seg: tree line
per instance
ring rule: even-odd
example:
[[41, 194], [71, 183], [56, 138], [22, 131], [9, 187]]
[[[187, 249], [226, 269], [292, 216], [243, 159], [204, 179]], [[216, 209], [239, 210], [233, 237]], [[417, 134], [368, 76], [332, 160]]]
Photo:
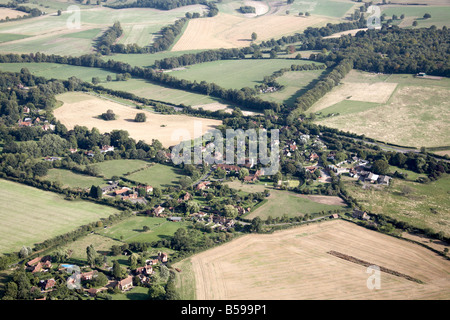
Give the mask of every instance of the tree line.
[[211, 1], [201, 0], [138, 0], [134, 2], [124, 3], [116, 5], [104, 5], [113, 9], [134, 8], [153, 8], [163, 10], [170, 10], [181, 7], [186, 6], [198, 4], [204, 5], [208, 7], [209, 11], [207, 14], [208, 17], [212, 17], [218, 14], [218, 9], [215, 3]]

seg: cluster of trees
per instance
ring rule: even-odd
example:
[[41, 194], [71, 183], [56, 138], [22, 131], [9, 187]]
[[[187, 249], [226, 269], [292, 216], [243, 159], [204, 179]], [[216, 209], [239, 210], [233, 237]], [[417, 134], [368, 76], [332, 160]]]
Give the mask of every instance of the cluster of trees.
[[251, 6], [241, 6], [239, 9], [240, 12], [244, 14], [251, 13], [256, 13], [256, 11], [255, 7]]
[[343, 59], [335, 66], [331, 72], [327, 74], [324, 78], [319, 81], [310, 89], [302, 95], [296, 99], [294, 106], [294, 110], [291, 112], [290, 117], [298, 117], [298, 115], [308, 109], [316, 102], [333, 88], [340, 83], [340, 82], [348, 73], [353, 67], [353, 61], [349, 59]]
[[96, 44], [97, 51], [101, 53], [103, 55], [110, 55], [111, 53], [111, 48], [117, 40], [123, 33], [123, 30], [120, 24], [120, 22], [115, 22], [112, 27], [108, 28], [104, 33], [102, 36], [97, 39]]
[[160, 35], [150, 46], [141, 47], [136, 44], [119, 44], [115, 43], [118, 37], [120, 37], [123, 31], [118, 21], [104, 33], [98, 41], [97, 45], [97, 49], [101, 54], [106, 55], [113, 53], [138, 54], [141, 53], [154, 53], [166, 50], [171, 46], [189, 19], [187, 18], [182, 18], [177, 20], [174, 24], [164, 27], [159, 31]]
[[429, 74], [449, 77], [450, 73], [449, 51], [450, 47], [449, 41], [450, 33], [445, 25], [441, 30], [435, 27], [416, 29], [405, 29], [394, 26], [380, 30], [359, 31], [354, 37], [348, 36], [332, 39], [320, 39], [302, 44], [302, 49], [308, 50], [312, 49], [319, 50], [326, 49], [331, 54], [315, 54], [311, 58], [321, 62], [333, 61], [337, 62], [346, 59], [352, 59], [355, 69], [372, 72], [391, 73], [406, 73], [411, 74], [422, 72]]
[[211, 50], [203, 51], [198, 53], [186, 54], [176, 57], [172, 57], [166, 58], [162, 60], [156, 60], [154, 63], [154, 67], [157, 69], [170, 69], [212, 61], [223, 60], [244, 59], [246, 54], [250, 53], [248, 48], [234, 48], [232, 49], [225, 49]]
[[42, 11], [36, 8], [31, 8], [27, 6], [19, 5], [21, 3], [26, 3], [22, 1], [12, 1], [5, 4], [0, 4], [0, 7], [15, 9], [15, 10], [23, 12], [28, 13], [28, 15], [21, 16], [14, 18], [6, 17], [5, 19], [1, 19], [0, 22], [5, 22], [14, 21], [18, 20], [31, 18], [40, 16], [44, 14]]

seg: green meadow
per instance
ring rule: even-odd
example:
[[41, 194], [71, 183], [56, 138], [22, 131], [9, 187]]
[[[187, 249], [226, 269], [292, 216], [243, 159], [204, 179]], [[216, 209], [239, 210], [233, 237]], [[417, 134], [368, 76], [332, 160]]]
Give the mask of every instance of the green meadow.
[[[149, 217], [141, 216], [136, 216], [113, 225], [98, 232], [100, 235], [125, 242], [152, 242], [161, 240], [174, 234], [178, 228], [187, 226], [185, 222], [171, 222], [164, 218]], [[145, 226], [149, 228], [146, 232], [143, 228]]]
[[270, 215], [272, 218], [281, 217], [286, 214], [290, 218], [301, 216], [307, 214], [318, 213], [322, 211], [328, 212], [327, 211], [339, 209], [343, 209], [344, 207], [340, 205], [332, 205], [320, 203], [311, 200], [294, 193], [286, 191], [270, 190], [271, 194], [267, 202], [250, 213], [246, 218], [251, 219], [259, 216], [261, 219], [266, 220]]
[[152, 166], [152, 164], [146, 161], [140, 160], [110, 160], [95, 164], [99, 168], [101, 176], [102, 175], [107, 179], [108, 179], [114, 176], [121, 176], [126, 175], [137, 170], [143, 169], [147, 167]]
[[6, 180], [0, 180], [0, 187], [2, 191], [0, 195], [0, 218], [2, 222], [0, 226], [0, 253], [6, 253], [18, 251], [23, 246], [28, 246], [33, 247], [34, 244], [42, 242], [48, 239], [71, 231], [82, 225], [100, 220], [102, 218], [106, 218], [110, 215], [120, 213], [117, 209], [106, 206], [99, 205], [88, 201], [72, 201], [64, 200], [63, 196], [58, 194], [41, 190]]
[[111, 75], [115, 80], [115, 74], [102, 69], [68, 65], [53, 63], [0, 63], [0, 71], [19, 72], [22, 68], [26, 68], [34, 75], [44, 77], [49, 79], [54, 78], [63, 80], [74, 76], [84, 81], [91, 82], [93, 77], [99, 77], [101, 81], [106, 82], [107, 75]]
[[[293, 65], [309, 64], [311, 62], [307, 61], [285, 59], [244, 59], [240, 60], [224, 60], [204, 63], [188, 66], [183, 70], [172, 71], [169, 75], [182, 79], [199, 82], [203, 80], [209, 83], [215, 83], [220, 86], [225, 88], [240, 89], [244, 87], [248, 87], [252, 88], [256, 85], [261, 84], [265, 76], [269, 76], [274, 72], [284, 68], [289, 68]], [[239, 72], [239, 77], [235, 76]]]
[[[406, 21], [405, 20], [404, 25], [400, 23], [400, 26], [405, 27], [410, 27], [413, 21], [417, 21], [418, 25], [417, 27], [429, 27], [433, 25], [439, 28], [446, 26], [450, 26], [450, 11], [448, 7], [428, 6], [396, 6], [394, 7], [390, 6], [385, 8], [381, 7], [381, 14], [386, 14], [386, 18], [391, 18], [394, 14], [399, 17], [404, 13]], [[431, 14], [431, 18], [425, 19], [422, 17], [427, 13]], [[408, 25], [405, 23], [408, 22]]]
[[63, 187], [76, 188], [89, 188], [93, 185], [99, 186], [106, 185], [106, 181], [104, 179], [96, 177], [75, 173], [71, 171], [63, 169], [50, 169], [48, 173], [45, 177], [41, 178], [42, 180], [46, 180], [54, 182], [59, 182]]
[[154, 187], [165, 187], [177, 185], [179, 180], [183, 175], [180, 169], [175, 168], [170, 166], [159, 164], [155, 164], [155, 165], [127, 176], [128, 179], [141, 183], [150, 185]]

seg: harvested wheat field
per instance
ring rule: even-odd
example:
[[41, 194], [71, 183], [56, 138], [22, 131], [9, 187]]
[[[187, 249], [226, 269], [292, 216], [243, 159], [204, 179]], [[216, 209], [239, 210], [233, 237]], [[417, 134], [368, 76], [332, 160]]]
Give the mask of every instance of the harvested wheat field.
[[26, 14], [26, 13], [19, 11], [7, 8], [0, 8], [0, 20], [5, 19], [8, 17], [11, 19], [12, 19], [27, 15]]
[[242, 17], [223, 13], [219, 13], [216, 17], [197, 19], [191, 19], [184, 33], [177, 43], [173, 46], [172, 51], [177, 51], [203, 49], [231, 48], [248, 46], [251, 40], [251, 33], [256, 32], [258, 36], [258, 41], [268, 40], [297, 32], [301, 32], [310, 26], [319, 26], [332, 21], [327, 17], [321, 17], [313, 16], [305, 18], [291, 15], [289, 16], [265, 15], [260, 17], [250, 18]]
[[[71, 92], [56, 96], [57, 99], [63, 102], [63, 106], [54, 111], [55, 117], [70, 130], [76, 125], [84, 126], [90, 128], [97, 127], [101, 133], [110, 132], [113, 130], [126, 130], [135, 141], [142, 140], [150, 144], [153, 139], [157, 139], [166, 147], [173, 146], [184, 140], [189, 140], [200, 136], [212, 129], [221, 124], [221, 121], [202, 118], [198, 118], [182, 115], [165, 115], [157, 114], [144, 110], [140, 110], [111, 101], [79, 92]], [[106, 113], [108, 109], [112, 109], [118, 119], [111, 121], [106, 121], [98, 117], [103, 113]], [[142, 123], [138, 123], [134, 121], [136, 114], [141, 112], [145, 112], [147, 116], [147, 121]]]
[[[450, 261], [421, 246], [373, 231], [342, 220], [332, 220], [282, 231], [269, 235], [247, 235], [221, 246], [201, 253], [191, 257], [192, 269], [195, 275], [196, 299], [201, 300], [208, 299], [223, 300], [248, 300], [339, 299], [348, 300], [375, 299], [450, 299]], [[374, 284], [369, 278], [374, 274], [367, 273], [368, 267], [357, 261], [363, 261], [381, 268], [380, 289], [368, 289], [368, 283]], [[349, 255], [354, 261], [342, 259], [339, 255]]]
[[339, 102], [347, 100], [354, 101], [378, 103], [386, 103], [389, 99], [398, 85], [395, 83], [386, 83], [382, 82], [370, 83], [349, 83], [343, 82], [341, 85], [335, 88], [329, 93], [322, 98], [312, 107], [311, 112], [316, 112], [331, 106]]

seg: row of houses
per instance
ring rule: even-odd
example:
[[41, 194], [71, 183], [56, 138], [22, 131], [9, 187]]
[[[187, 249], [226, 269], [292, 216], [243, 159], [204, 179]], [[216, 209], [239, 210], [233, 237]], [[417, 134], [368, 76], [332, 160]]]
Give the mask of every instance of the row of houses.
[[[100, 153], [114, 152], [113, 151], [115, 150], [114, 146], [107, 145], [103, 145], [101, 149], [100, 148]], [[89, 157], [94, 157], [95, 153], [94, 151], [90, 150], [88, 151], [86, 151], [85, 154]], [[72, 150], [71, 152], [73, 153]]]
[[39, 116], [37, 118], [33, 120], [33, 119], [29, 117], [25, 117], [23, 120], [21, 119], [18, 120], [18, 126], [21, 127], [26, 127], [41, 126], [41, 127], [44, 131], [55, 130], [55, 125], [49, 123], [48, 120], [44, 120], [42, 121]]
[[104, 195], [116, 197], [117, 196], [124, 200], [129, 200], [133, 202], [140, 202], [147, 203], [145, 197], [139, 196], [139, 189], [143, 189], [146, 195], [153, 192], [153, 187], [148, 185], [139, 185], [136, 187], [119, 187], [118, 182], [114, 181], [115, 182], [110, 181], [108, 186], [102, 187], [102, 194]]

